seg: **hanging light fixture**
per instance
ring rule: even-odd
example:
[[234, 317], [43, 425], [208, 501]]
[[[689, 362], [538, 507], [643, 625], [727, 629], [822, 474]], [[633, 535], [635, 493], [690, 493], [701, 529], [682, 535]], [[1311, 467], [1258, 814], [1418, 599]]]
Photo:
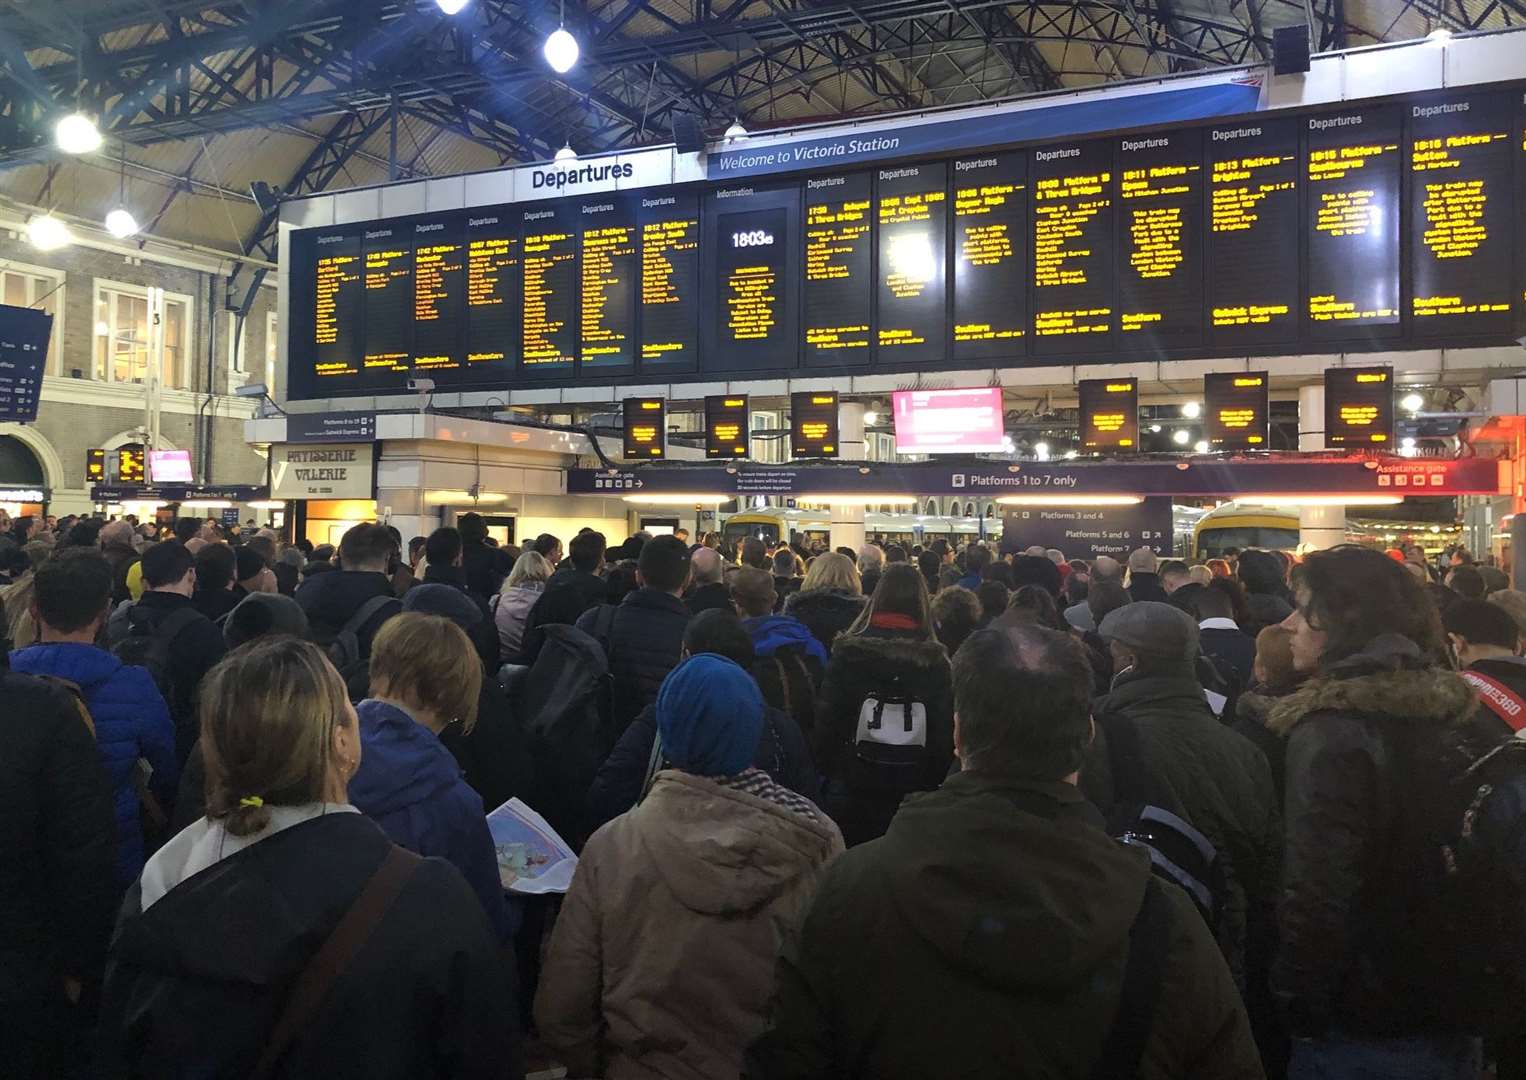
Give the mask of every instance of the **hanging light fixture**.
[[734, 118], [731, 124], [724, 132], [724, 138], [729, 141], [745, 137], [748, 135], [748, 131], [738, 118]]
[[576, 65], [579, 55], [579, 46], [575, 37], [565, 29], [565, 0], [563, 0], [559, 15], [559, 27], [547, 37], [543, 47], [543, 53], [548, 64], [557, 74], [564, 74], [569, 71]]
[[122, 145], [119, 178], [119, 195], [117, 206], [106, 215], [104, 224], [108, 232], [117, 239], [126, 239], [139, 233], [139, 225], [134, 216], [126, 206], [125, 189], [126, 149], [125, 139]]
[[578, 156], [575, 150], [570, 147], [570, 139], [563, 147], [556, 151], [553, 158], [554, 162], [563, 162], [576, 160]]
[[94, 119], [82, 112], [77, 111], [61, 117], [55, 124], [54, 129], [55, 144], [61, 151], [73, 155], [92, 153], [102, 145], [102, 137]]
[[72, 233], [64, 222], [51, 214], [45, 214], [31, 219], [27, 226], [27, 235], [29, 243], [38, 251], [52, 251], [69, 246], [73, 241]]
[[454, 16], [464, 9], [467, 4], [468, 0], [435, 0], [436, 4], [443, 13], [448, 16]]

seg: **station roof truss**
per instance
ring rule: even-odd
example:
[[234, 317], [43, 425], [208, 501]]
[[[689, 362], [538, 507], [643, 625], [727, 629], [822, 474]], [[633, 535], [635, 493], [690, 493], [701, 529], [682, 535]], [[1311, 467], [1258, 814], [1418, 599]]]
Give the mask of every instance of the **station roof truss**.
[[[0, 199], [98, 221], [116, 203], [122, 162], [137, 214], [151, 234], [274, 260], [276, 216], [248, 194], [254, 180], [294, 195], [548, 159], [565, 142], [583, 154], [669, 142], [675, 115], [694, 114], [712, 137], [738, 119], [752, 132], [810, 122], [983, 101], [1267, 59], [1274, 28], [1312, 19], [1316, 51], [1419, 37], [1433, 29], [1493, 29], [1526, 23], [1526, 0], [1168, 0], [568, 0], [473, 0], [453, 18], [429, 0], [51, 0], [0, 6]], [[76, 107], [99, 117], [107, 142], [96, 155], [64, 161], [48, 139], [53, 120]], [[582, 59], [567, 75], [556, 75], [541, 57], [541, 44], [561, 18], [581, 43]]]

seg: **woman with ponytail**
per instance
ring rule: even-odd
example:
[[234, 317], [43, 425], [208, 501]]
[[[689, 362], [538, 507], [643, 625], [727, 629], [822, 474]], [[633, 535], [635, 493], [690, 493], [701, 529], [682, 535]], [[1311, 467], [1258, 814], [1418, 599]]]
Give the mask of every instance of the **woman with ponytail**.
[[362, 750], [357, 717], [338, 674], [316, 645], [284, 636], [256, 642], [231, 654], [206, 676], [200, 694], [201, 743], [206, 763], [207, 813], [153, 855], [127, 897], [106, 973], [99, 1075], [110, 1077], [235, 1077], [362, 1076], [380, 1078], [521, 1076], [513, 997], [482, 907], [459, 872], [447, 862], [405, 854], [347, 801], [347, 784], [360, 765]]

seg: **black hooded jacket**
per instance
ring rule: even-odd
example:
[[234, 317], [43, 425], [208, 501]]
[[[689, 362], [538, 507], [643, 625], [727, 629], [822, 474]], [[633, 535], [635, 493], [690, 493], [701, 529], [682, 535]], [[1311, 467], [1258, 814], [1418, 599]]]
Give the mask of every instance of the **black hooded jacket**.
[[833, 589], [812, 589], [791, 594], [784, 602], [783, 613], [793, 616], [805, 624], [830, 653], [838, 634], [848, 629], [861, 613], [867, 601], [864, 596]]
[[[1096, 1061], [1116, 1010], [1130, 931], [1151, 875], [1145, 855], [1107, 838], [1097, 813], [1071, 784], [1022, 782], [966, 772], [949, 778], [939, 790], [909, 797], [884, 837], [850, 850], [827, 869], [796, 946], [783, 951], [770, 1029], [752, 1046], [748, 1080], [921, 1080], [926, 1077], [1003, 1080], [1013, 1077], [1087, 1077]], [[1212, 939], [1184, 893], [1164, 885], [1172, 916], [1159, 997], [1137, 1076], [1141, 1080], [1258, 1080], [1263, 1074], [1238, 995]], [[1045, 815], [1018, 808], [1034, 803], [1051, 807]]]
[[569, 566], [555, 572], [547, 582], [545, 588], [528, 613], [523, 631], [521, 664], [532, 664], [539, 653], [544, 640], [543, 626], [555, 624], [574, 625], [582, 614], [604, 601], [608, 584], [599, 575]]
[[[605, 644], [611, 679], [611, 731], [620, 732], [649, 704], [655, 701], [662, 682], [681, 659], [684, 633], [690, 618], [689, 610], [681, 599], [655, 588], [643, 587], [628, 594], [613, 614]], [[594, 628], [589, 620], [580, 620], [579, 627], [593, 634]]]
[[380, 572], [338, 570], [310, 577], [297, 589], [294, 598], [307, 614], [312, 639], [323, 648], [331, 644], [349, 619], [370, 599], [381, 596], [392, 598], [393, 602], [383, 607], [362, 626], [358, 634], [362, 655], [369, 656], [372, 639], [385, 621], [401, 611], [401, 602], [396, 600], [390, 580]]
[[[392, 845], [378, 826], [358, 813], [319, 816], [265, 838], [175, 885], [146, 911], [140, 911], [140, 884], [129, 892], [108, 966], [102, 1017], [102, 1077], [245, 1077], [255, 1064], [294, 980], [381, 863]], [[272, 1080], [350, 1076], [374, 1080], [461, 1077], [506, 1079], [525, 1075], [515, 1030], [513, 991], [480, 903], [458, 871], [442, 859], [425, 859], [281, 1059]]]

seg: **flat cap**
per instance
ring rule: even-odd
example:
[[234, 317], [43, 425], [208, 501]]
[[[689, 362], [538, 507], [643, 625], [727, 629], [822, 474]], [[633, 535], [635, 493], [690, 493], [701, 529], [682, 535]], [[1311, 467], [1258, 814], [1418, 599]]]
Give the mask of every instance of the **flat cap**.
[[1098, 631], [1105, 641], [1115, 641], [1136, 653], [1164, 659], [1195, 660], [1199, 649], [1199, 630], [1193, 619], [1183, 611], [1168, 603], [1149, 601], [1129, 603], [1109, 613], [1102, 621]]

